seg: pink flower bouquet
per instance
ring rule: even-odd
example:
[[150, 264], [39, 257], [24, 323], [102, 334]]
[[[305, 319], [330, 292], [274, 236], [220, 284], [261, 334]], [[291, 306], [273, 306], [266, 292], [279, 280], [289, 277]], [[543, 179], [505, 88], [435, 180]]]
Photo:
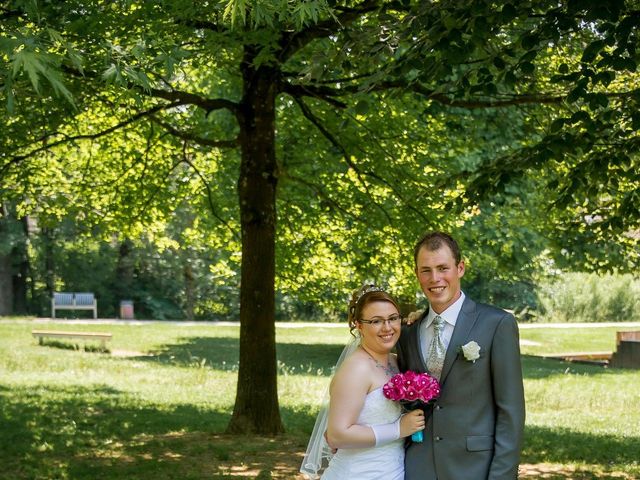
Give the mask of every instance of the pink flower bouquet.
[[[440, 393], [440, 386], [437, 380], [433, 377], [426, 373], [418, 373], [411, 371], [395, 374], [383, 387], [383, 393], [385, 397], [391, 400], [400, 402], [407, 411], [426, 408], [426, 404], [438, 397]], [[412, 434], [411, 439], [415, 442], [423, 442], [423, 431]]]

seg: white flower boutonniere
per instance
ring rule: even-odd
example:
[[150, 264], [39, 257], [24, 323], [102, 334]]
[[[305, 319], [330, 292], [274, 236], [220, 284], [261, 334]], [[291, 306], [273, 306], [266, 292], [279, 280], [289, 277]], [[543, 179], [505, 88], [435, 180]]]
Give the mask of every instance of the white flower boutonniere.
[[461, 346], [461, 350], [464, 357], [467, 360], [475, 363], [475, 362], [480, 356], [480, 352], [481, 348], [476, 341], [471, 341], [466, 344]]

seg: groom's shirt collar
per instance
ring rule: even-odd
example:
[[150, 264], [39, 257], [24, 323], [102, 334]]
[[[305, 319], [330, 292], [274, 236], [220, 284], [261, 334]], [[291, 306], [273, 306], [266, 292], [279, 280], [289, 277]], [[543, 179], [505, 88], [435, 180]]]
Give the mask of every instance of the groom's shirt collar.
[[[455, 327], [457, 319], [462, 307], [465, 298], [465, 294], [461, 290], [461, 294], [459, 298], [443, 312], [439, 314], [445, 321], [445, 322], [453, 327]], [[426, 322], [425, 327], [430, 327], [436, 314], [429, 304], [429, 310], [426, 318]]]

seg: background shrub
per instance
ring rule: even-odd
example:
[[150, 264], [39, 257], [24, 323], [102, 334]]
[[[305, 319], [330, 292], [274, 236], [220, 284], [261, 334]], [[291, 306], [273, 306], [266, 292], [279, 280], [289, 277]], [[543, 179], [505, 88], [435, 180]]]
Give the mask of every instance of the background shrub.
[[552, 280], [538, 286], [538, 297], [539, 303], [538, 320], [553, 322], [602, 322], [625, 321], [640, 321], [640, 279], [636, 278], [630, 274], [621, 275], [617, 274], [599, 275], [591, 273], [565, 273]]

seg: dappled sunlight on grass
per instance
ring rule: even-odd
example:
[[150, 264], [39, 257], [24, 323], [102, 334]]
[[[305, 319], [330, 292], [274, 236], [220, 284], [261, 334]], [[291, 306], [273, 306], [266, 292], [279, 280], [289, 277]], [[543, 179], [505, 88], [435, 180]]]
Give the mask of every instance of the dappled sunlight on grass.
[[538, 478], [552, 480], [584, 480], [607, 479], [619, 479], [629, 480], [636, 479], [637, 476], [615, 471], [605, 472], [597, 465], [589, 464], [581, 464], [581, 466], [568, 466], [564, 464], [558, 464], [543, 463], [539, 464], [521, 464], [518, 478]]
[[[118, 466], [136, 464], [147, 461], [173, 462], [190, 456], [203, 446], [183, 444], [185, 451], [166, 447], [188, 434], [209, 435], [227, 422], [227, 412], [209, 411], [190, 405], [154, 405], [108, 387], [76, 388], [42, 386], [34, 391], [3, 387], [0, 391], [0, 458], [5, 471], [23, 471], [25, 475], [12, 478], [63, 478], [79, 476], [85, 478], [130, 478], [128, 466], [117, 476]], [[149, 463], [147, 468], [155, 469], [154, 463]], [[109, 469], [109, 475], [105, 476], [104, 469]]]
[[[347, 329], [319, 327], [283, 328], [277, 331], [278, 387], [281, 415], [288, 433], [275, 438], [227, 436], [223, 434], [233, 407], [238, 365], [238, 327], [148, 325], [136, 326], [110, 325], [107, 330], [114, 334], [111, 355], [38, 345], [30, 336], [30, 325], [4, 323], [0, 323], [0, 450], [0, 479], [23, 480], [39, 478], [119, 480], [123, 478], [150, 479], [301, 479], [298, 468], [336, 360], [349, 337]], [[637, 453], [640, 449], [640, 409], [640, 371], [612, 369], [524, 355], [523, 360], [527, 406], [527, 424], [521, 478], [578, 479], [612, 478], [627, 479], [640, 477]], [[580, 343], [581, 329], [554, 337], [558, 349]], [[597, 347], [609, 334], [603, 329], [587, 334], [589, 344]], [[543, 336], [536, 334], [537, 347], [549, 351]]]

